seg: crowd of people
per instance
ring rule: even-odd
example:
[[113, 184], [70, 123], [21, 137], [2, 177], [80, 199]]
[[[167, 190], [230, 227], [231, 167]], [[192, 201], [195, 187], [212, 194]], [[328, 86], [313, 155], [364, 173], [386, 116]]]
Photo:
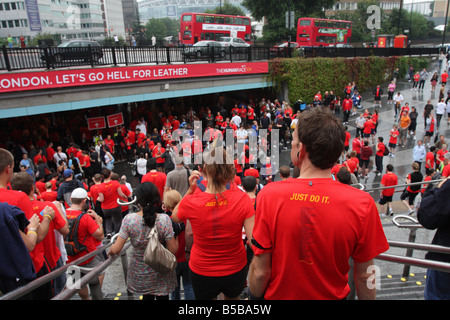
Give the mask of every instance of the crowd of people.
[[[0, 291], [6, 293], [98, 249], [100, 253], [80, 264], [87, 268], [94, 268], [111, 255], [119, 254], [129, 238], [134, 250], [127, 279], [128, 291], [147, 299], [180, 299], [180, 286], [182, 281], [185, 299], [213, 299], [220, 295], [227, 299], [238, 299], [245, 290], [252, 298], [281, 299], [344, 299], [349, 293], [347, 273], [349, 258], [354, 258], [358, 296], [373, 299], [376, 292], [358, 285], [371, 276], [365, 272], [375, 256], [388, 249], [378, 215], [391, 214], [394, 188], [382, 189], [378, 208], [369, 195], [349, 186], [367, 180], [372, 169], [381, 179], [381, 187], [396, 186], [398, 181], [393, 164], [383, 165], [383, 157], [395, 158], [396, 149], [404, 147], [409, 136], [416, 141], [408, 183], [400, 198], [411, 215], [415, 212], [415, 198], [428, 188], [414, 183], [433, 180], [450, 176], [450, 154], [444, 136], [437, 134], [447, 101], [441, 98], [435, 109], [430, 100], [424, 108], [425, 138], [416, 140], [418, 111], [405, 102], [400, 92], [395, 95], [396, 77], [388, 87], [388, 104], [395, 104], [395, 123], [387, 138], [377, 133], [383, 91], [379, 85], [373, 90], [374, 106], [363, 110], [361, 97], [355, 83], [349, 83], [337, 97], [332, 91], [318, 92], [311, 103], [296, 101], [292, 106], [285, 101], [263, 99], [237, 103], [230, 107], [189, 109], [185, 112], [139, 113], [127, 125], [83, 135], [76, 141], [55, 135], [44, 122], [32, 131], [10, 132], [14, 143], [2, 145], [0, 151], [0, 198], [6, 205], [2, 205], [2, 226], [9, 230], [3, 237], [5, 243], [13, 242], [9, 253], [3, 250], [0, 266]], [[160, 239], [177, 258], [178, 265], [174, 272], [163, 274], [153, 271], [143, 260], [148, 231], [156, 224]], [[291, 241], [287, 231], [319, 223], [322, 234], [334, 233], [337, 226], [342, 227], [333, 243], [312, 244], [311, 240]], [[67, 279], [63, 274], [58, 279], [30, 293], [23, 298], [49, 299], [63, 290]], [[102, 299], [103, 273], [78, 292], [82, 299]], [[287, 149], [291, 150], [291, 164], [271, 171], [272, 153]], [[127, 161], [139, 183], [133, 188], [125, 175], [119, 176], [114, 170], [118, 161]], [[334, 270], [308, 266], [319, 256], [324, 256], [323, 249], [329, 250], [326, 256], [336, 261]], [[68, 251], [67, 238], [75, 221], [79, 223], [79, 246]], [[356, 237], [348, 228], [364, 213], [368, 220]], [[104, 240], [116, 235], [116, 240], [109, 251], [101, 250]], [[348, 207], [347, 199], [352, 193], [362, 203]], [[338, 207], [352, 216], [331, 217]], [[129, 203], [134, 198], [137, 212], [129, 211], [130, 205], [120, 205], [120, 201]], [[250, 141], [254, 138], [258, 148], [256, 159]], [[352, 115], [356, 131], [353, 137], [349, 129]], [[23, 262], [16, 268], [9, 254]], [[320, 213], [310, 213], [312, 202]], [[291, 277], [292, 267], [296, 269], [298, 277]], [[271, 142], [276, 131], [280, 141]], [[306, 290], [293, 290], [301, 284]], [[274, 182], [278, 173], [282, 182]], [[307, 263], [298, 266], [298, 259]], [[280, 275], [274, 279], [270, 273]], [[300, 212], [300, 219], [293, 212]]]

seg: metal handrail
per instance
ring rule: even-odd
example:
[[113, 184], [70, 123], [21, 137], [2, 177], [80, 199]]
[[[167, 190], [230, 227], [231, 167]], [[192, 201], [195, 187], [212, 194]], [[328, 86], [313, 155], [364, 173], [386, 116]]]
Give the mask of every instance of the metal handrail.
[[[369, 188], [365, 189], [365, 191], [370, 192], [377, 190], [389, 189], [393, 188], [397, 188], [410, 186], [419, 185], [428, 184], [445, 181], [447, 179], [436, 179], [438, 180], [433, 180], [417, 182], [406, 184], [401, 184], [390, 186]], [[356, 184], [357, 185], [352, 185], [354, 186], [358, 185]]]
[[[85, 255], [49, 273], [34, 280], [26, 285], [19, 288], [13, 291], [7, 293], [2, 296], [0, 296], [0, 300], [13, 300], [17, 299], [26, 294], [34, 290], [44, 284], [56, 278], [67, 271], [68, 269], [81, 263], [91, 258], [100, 253], [112, 245], [114, 241], [110, 241], [109, 243], [101, 247], [96, 250]], [[111, 264], [119, 255], [112, 257], [110, 257], [104, 262], [101, 264]], [[123, 252], [129, 247], [129, 243], [122, 251]], [[82, 279], [89, 275], [92, 271], [82, 278]], [[99, 267], [98, 265], [93, 271]]]

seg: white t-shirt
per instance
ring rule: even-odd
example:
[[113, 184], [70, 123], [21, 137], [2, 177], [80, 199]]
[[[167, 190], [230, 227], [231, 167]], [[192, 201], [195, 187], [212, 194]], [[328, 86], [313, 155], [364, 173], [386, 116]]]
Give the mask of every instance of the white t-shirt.
[[446, 109], [446, 104], [443, 102], [439, 102], [438, 104], [437, 102], [436, 109], [436, 114], [444, 114], [444, 113]]

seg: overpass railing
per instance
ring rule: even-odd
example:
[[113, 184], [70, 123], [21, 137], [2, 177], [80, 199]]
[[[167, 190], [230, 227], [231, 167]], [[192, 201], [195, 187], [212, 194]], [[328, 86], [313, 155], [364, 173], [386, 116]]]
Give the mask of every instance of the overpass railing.
[[9, 71], [29, 69], [51, 69], [84, 66], [92, 67], [105, 66], [123, 66], [145, 64], [161, 64], [203, 62], [208, 63], [242, 61], [242, 62], [268, 60], [278, 58], [286, 58], [295, 56], [306, 57], [357, 57], [380, 56], [411, 56], [434, 55], [439, 54], [439, 48], [433, 47], [388, 48], [342, 47], [307, 47], [298, 49], [290, 48], [259, 47], [255, 46], [241, 48], [231, 47], [204, 47], [182, 46], [167, 47], [147, 46], [125, 46], [79, 47], [45, 47], [11, 48], [3, 46], [0, 51], [0, 69]]

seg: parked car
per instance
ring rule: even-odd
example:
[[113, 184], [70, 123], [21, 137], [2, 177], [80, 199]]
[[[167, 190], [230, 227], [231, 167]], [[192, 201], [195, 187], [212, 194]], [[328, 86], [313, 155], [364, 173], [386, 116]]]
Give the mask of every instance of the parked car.
[[296, 42], [283, 42], [272, 47], [269, 51], [271, 57], [286, 57], [288, 54], [288, 49], [287, 51], [288, 46], [288, 44], [291, 49], [292, 47], [291, 52], [292, 52], [300, 47], [298, 43]]
[[352, 48], [352, 45], [347, 43], [338, 43], [340, 44], [336, 44], [335, 47], [338, 48]]
[[[48, 50], [49, 59], [54, 62], [58, 63], [67, 60], [83, 60], [87, 61], [92, 58], [93, 62], [98, 62], [103, 56], [102, 48], [97, 41], [89, 40], [72, 40], [61, 44], [56, 47], [49, 47]], [[45, 56], [43, 52], [40, 59], [45, 60]]]
[[233, 48], [233, 51], [243, 51], [245, 47], [246, 48], [251, 46], [243, 40], [239, 38], [231, 37], [222, 37], [220, 38], [219, 39], [219, 44], [220, 42], [222, 46], [226, 48], [231, 47]]
[[191, 46], [185, 48], [184, 53], [185, 57], [193, 57], [200, 58], [209, 56], [211, 54], [211, 50], [213, 50], [215, 56], [217, 56], [224, 57], [226, 53], [224, 48], [219, 42], [211, 40], [203, 40], [205, 41], [200, 41]]

